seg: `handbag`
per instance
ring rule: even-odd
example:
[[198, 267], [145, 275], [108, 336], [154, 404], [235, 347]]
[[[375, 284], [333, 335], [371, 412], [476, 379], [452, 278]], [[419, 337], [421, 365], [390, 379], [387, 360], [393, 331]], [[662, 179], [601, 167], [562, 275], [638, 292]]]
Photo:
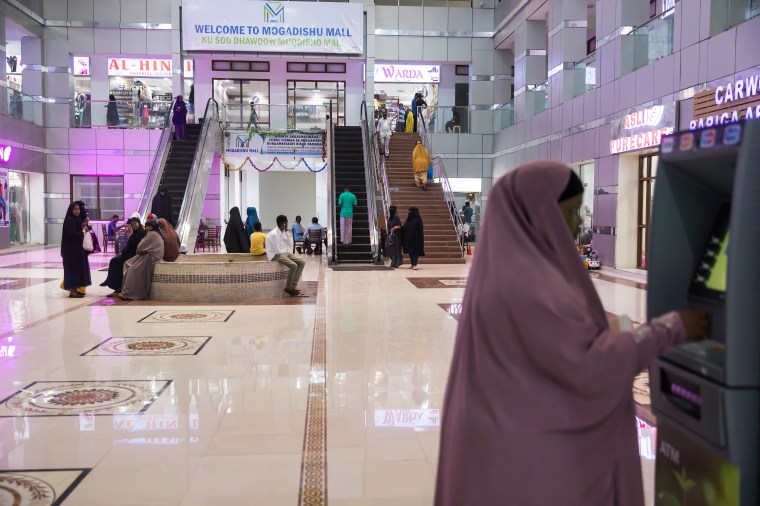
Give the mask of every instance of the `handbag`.
[[83, 243], [83, 248], [85, 251], [92, 252], [94, 248], [91, 233], [86, 231], [84, 234]]

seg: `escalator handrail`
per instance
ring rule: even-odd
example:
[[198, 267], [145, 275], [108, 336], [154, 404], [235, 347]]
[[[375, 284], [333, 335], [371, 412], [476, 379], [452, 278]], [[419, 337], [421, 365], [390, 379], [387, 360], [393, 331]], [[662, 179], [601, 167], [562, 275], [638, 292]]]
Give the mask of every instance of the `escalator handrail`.
[[337, 242], [336, 232], [337, 228], [337, 219], [335, 191], [336, 191], [335, 172], [335, 150], [334, 146], [335, 124], [332, 118], [332, 104], [326, 126], [328, 144], [327, 149], [329, 160], [329, 167], [330, 173], [328, 177], [328, 185], [327, 192], [329, 201], [328, 206], [328, 225], [329, 223], [328, 235], [327, 256], [328, 264], [332, 265], [337, 263], [338, 259], [336, 246]]
[[193, 228], [193, 224], [189, 222], [189, 214], [192, 209], [196, 195], [197, 182], [201, 161], [209, 135], [209, 131], [213, 122], [219, 123], [219, 106], [217, 101], [213, 98], [209, 98], [206, 105], [203, 118], [203, 125], [195, 152], [182, 204], [177, 222], [178, 223], [177, 232], [180, 239], [180, 246], [183, 251], [187, 251], [190, 241], [195, 238], [190, 237], [190, 233]]
[[366, 101], [362, 101], [360, 114], [360, 118], [365, 165], [365, 182], [367, 197], [369, 233], [371, 254], [372, 263], [379, 262], [379, 233], [377, 223], [376, 198], [377, 175], [378, 171], [377, 166], [379, 162], [377, 159], [377, 152], [372, 141], [371, 129], [368, 118]]
[[[137, 210], [141, 217], [141, 221], [144, 223], [147, 216], [150, 212], [149, 208], [161, 182], [170, 151], [171, 142], [174, 134], [174, 125], [171, 119], [171, 112], [167, 122], [162, 130], [159, 139], [158, 145], [149, 172], [146, 177]], [[173, 111], [177, 100], [176, 96], [169, 111]]]
[[433, 166], [437, 168], [437, 178], [441, 180], [442, 188], [457, 239], [459, 243], [462, 254], [462, 258], [465, 258], [465, 246], [463, 236], [460, 234], [461, 226], [464, 222], [458, 212], [450, 182], [446, 172], [443, 160], [440, 156], [432, 156], [432, 145], [427, 134], [427, 128], [420, 108], [418, 119], [418, 132], [423, 145], [431, 155], [431, 162], [438, 159], [438, 163]]

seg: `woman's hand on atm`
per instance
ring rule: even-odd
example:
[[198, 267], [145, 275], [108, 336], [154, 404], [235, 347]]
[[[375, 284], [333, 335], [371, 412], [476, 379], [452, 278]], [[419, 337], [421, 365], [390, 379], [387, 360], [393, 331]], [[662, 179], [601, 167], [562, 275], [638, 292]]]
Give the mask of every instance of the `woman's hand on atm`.
[[686, 310], [678, 312], [682, 320], [686, 336], [686, 341], [690, 342], [703, 340], [706, 337], [710, 327], [710, 322], [708, 313], [703, 310]]

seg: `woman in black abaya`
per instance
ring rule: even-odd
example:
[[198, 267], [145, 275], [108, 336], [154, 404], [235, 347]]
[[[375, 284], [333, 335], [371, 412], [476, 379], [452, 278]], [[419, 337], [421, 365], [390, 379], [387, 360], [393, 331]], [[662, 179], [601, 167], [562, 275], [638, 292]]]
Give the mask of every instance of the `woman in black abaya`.
[[250, 253], [250, 239], [247, 233], [238, 207], [233, 207], [230, 211], [230, 216], [224, 236], [224, 242], [227, 253]]
[[142, 226], [139, 219], [134, 217], [127, 220], [127, 225], [131, 233], [127, 242], [126, 248], [122, 251], [120, 255], [114, 257], [110, 260], [108, 274], [106, 280], [99, 286], [107, 286], [114, 291], [111, 295], [121, 292], [123, 279], [123, 267], [126, 261], [137, 255], [137, 248], [139, 244], [146, 235], [146, 231]]
[[403, 226], [403, 242], [404, 250], [410, 257], [413, 270], [418, 270], [417, 264], [420, 257], [425, 256], [424, 247], [424, 238], [423, 223], [418, 208], [413, 207], [409, 209], [408, 216]]
[[91, 283], [91, 279], [88, 258], [88, 253], [83, 247], [83, 242], [85, 231], [83, 223], [83, 210], [79, 203], [75, 202], [68, 207], [62, 230], [61, 245], [61, 252], [64, 274], [62, 288], [69, 292], [69, 298], [81, 298], [85, 296], [86, 289]]

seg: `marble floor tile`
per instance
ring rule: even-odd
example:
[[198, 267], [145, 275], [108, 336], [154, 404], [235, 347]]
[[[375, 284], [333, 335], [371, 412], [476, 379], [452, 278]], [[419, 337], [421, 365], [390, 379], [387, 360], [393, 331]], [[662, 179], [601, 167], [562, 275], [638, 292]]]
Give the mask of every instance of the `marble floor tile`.
[[111, 337], [86, 352], [82, 353], [82, 356], [152, 356], [183, 355], [197, 355], [212, 338], [209, 336], [180, 336], [176, 337]]
[[138, 321], [138, 323], [222, 323], [229, 321], [235, 311], [233, 310], [156, 310]]
[[0, 504], [12, 506], [57, 506], [63, 503], [76, 486], [83, 480], [90, 469], [38, 469], [36, 470], [20, 470], [0, 471]]
[[25, 416], [29, 417], [46, 416], [77, 416], [83, 413], [89, 413], [95, 415], [107, 415], [119, 413], [144, 413], [169, 385], [170, 381], [132, 380], [130, 381], [101, 381], [61, 382], [45, 381], [35, 382], [24, 387], [19, 391], [0, 402], [0, 417], [8, 417]]
[[[320, 269], [319, 260], [308, 257], [302, 285], [311, 296], [293, 301], [279, 298], [254, 304], [215, 303], [173, 304], [142, 301], [124, 303], [105, 298], [110, 290], [96, 286], [106, 277], [95, 266], [108, 264], [105, 256], [91, 257], [93, 283], [84, 299], [70, 299], [60, 288], [59, 249], [51, 248], [0, 255], [2, 277], [20, 281], [11, 289], [0, 289], [0, 400], [0, 467], [7, 470], [55, 469], [92, 469], [70, 494], [65, 504], [92, 506], [260, 505], [273, 506], [298, 504], [309, 462], [326, 463], [326, 494], [329, 504], [348, 506], [411, 506], [432, 504], [438, 456], [443, 398], [470, 265], [423, 265], [419, 272], [408, 269], [353, 272]], [[646, 321], [646, 293], [640, 281], [602, 273], [592, 279], [608, 312]], [[655, 421], [646, 403], [647, 377], [641, 374], [633, 386], [637, 401], [639, 444], [649, 502], [653, 485]], [[312, 409], [324, 409], [324, 426], [311, 426], [317, 444], [311, 453], [303, 452], [310, 398]], [[315, 337], [323, 338], [324, 350], [315, 345]]]

